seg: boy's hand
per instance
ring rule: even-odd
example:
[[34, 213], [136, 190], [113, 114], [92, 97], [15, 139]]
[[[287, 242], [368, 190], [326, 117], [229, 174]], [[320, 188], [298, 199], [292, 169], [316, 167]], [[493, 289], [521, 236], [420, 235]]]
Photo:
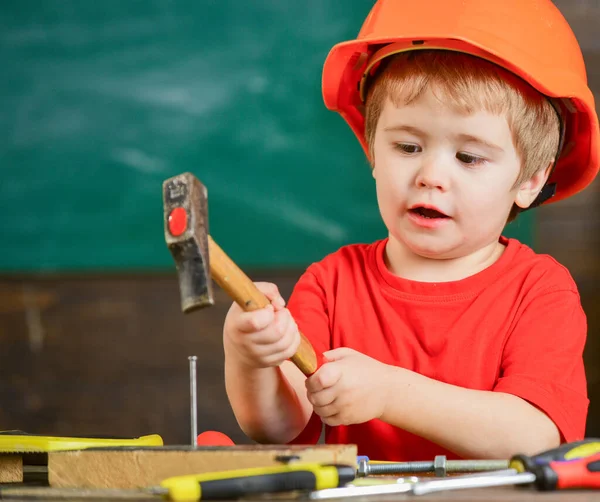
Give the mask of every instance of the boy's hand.
[[306, 380], [307, 395], [310, 402], [313, 406], [315, 413], [319, 415], [324, 423], [331, 426], [355, 424], [365, 422], [383, 415], [388, 397], [387, 386], [393, 368], [352, 349], [346, 348], [339, 348], [324, 353], [325, 362], [317, 372]]
[[235, 301], [230, 308], [224, 323], [224, 342], [225, 346], [233, 349], [243, 364], [253, 368], [261, 368], [277, 366], [294, 355], [300, 343], [300, 336], [297, 326], [275, 284], [258, 282], [255, 284], [259, 290], [267, 296], [272, 303], [265, 308], [250, 312], [243, 311]]

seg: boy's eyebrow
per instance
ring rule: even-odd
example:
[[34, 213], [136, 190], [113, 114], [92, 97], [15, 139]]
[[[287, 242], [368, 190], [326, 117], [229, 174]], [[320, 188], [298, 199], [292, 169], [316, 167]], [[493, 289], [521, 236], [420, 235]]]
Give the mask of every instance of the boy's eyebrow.
[[473, 135], [467, 134], [457, 134], [457, 138], [462, 141], [472, 143], [477, 143], [482, 145], [488, 148], [500, 152], [504, 152], [503, 148], [495, 144]]
[[398, 125], [390, 126], [383, 129], [387, 132], [392, 132], [401, 131], [408, 132], [414, 134], [418, 136], [423, 136], [427, 134], [424, 131], [416, 127], [408, 125], [400, 124]]

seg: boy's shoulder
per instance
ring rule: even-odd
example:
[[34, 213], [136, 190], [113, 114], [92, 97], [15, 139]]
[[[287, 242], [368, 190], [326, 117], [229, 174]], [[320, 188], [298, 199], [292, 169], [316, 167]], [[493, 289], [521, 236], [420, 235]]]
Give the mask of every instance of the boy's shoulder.
[[378, 247], [385, 244], [385, 239], [381, 239], [370, 243], [354, 243], [341, 246], [336, 250], [328, 254], [320, 260], [311, 264], [307, 269], [315, 273], [330, 273], [337, 270], [346, 270], [358, 266], [362, 266], [373, 258], [373, 253], [375, 253]]
[[530, 287], [540, 293], [545, 292], [550, 292], [554, 290], [568, 290], [577, 292], [577, 286], [575, 281], [567, 267], [562, 264], [555, 258], [549, 254], [536, 252], [529, 246], [513, 238], [504, 240], [507, 244], [507, 249], [512, 251], [507, 267], [509, 270], [508, 274], [513, 276], [520, 276], [526, 282], [530, 284]]

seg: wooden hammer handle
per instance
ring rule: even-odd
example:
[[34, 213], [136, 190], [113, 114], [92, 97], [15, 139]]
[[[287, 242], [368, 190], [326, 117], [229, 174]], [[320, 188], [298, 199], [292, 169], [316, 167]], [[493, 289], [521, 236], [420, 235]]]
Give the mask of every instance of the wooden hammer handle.
[[[270, 304], [270, 300], [259, 290], [248, 276], [244, 273], [214, 241], [209, 234], [208, 239], [211, 276], [220, 287], [228, 293], [230, 297], [246, 311], [251, 311], [263, 308]], [[306, 376], [313, 374], [318, 369], [318, 362], [316, 353], [310, 342], [301, 332], [301, 342], [297, 351], [291, 359]]]

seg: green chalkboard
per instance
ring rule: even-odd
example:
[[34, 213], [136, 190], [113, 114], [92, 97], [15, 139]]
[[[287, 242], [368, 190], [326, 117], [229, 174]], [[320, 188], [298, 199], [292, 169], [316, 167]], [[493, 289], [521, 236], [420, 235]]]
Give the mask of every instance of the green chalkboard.
[[[210, 227], [213, 237], [242, 267], [302, 266], [350, 242], [369, 241], [385, 236], [376, 205], [373, 182], [357, 141], [340, 117], [324, 108], [320, 89], [321, 67], [332, 44], [355, 36], [373, 0], [302, 0], [4, 0], [0, 6], [0, 165], [2, 172], [0, 183], [0, 271], [60, 271], [173, 268], [163, 235], [161, 187], [163, 179], [192, 170], [209, 189]], [[511, 233], [527, 242], [531, 236], [531, 216], [525, 216]]]

